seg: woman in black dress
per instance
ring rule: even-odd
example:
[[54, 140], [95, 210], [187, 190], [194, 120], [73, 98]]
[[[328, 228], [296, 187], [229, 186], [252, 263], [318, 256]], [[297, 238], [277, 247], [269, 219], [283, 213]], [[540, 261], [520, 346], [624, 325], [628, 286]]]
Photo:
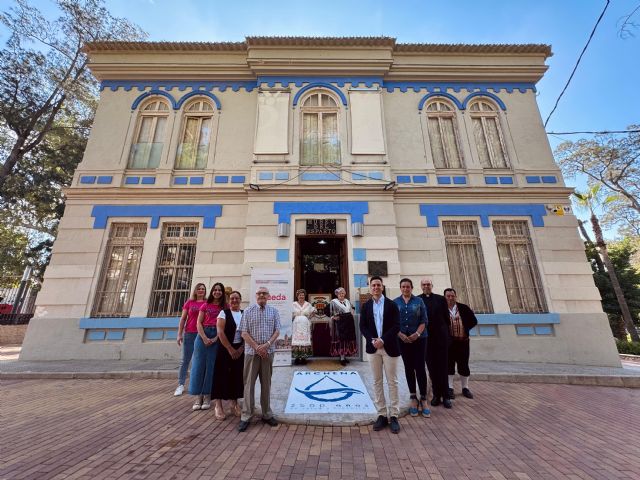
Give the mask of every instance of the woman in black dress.
[[237, 400], [243, 397], [243, 380], [244, 346], [240, 333], [237, 329], [240, 323], [242, 312], [240, 308], [241, 294], [235, 290], [230, 294], [229, 307], [220, 312], [217, 319], [218, 336], [221, 346], [218, 351], [215, 367], [214, 380], [212, 394], [215, 404], [215, 417], [219, 420], [225, 420], [225, 415], [221, 400], [231, 400], [234, 416], [240, 416], [241, 410]]
[[346, 290], [340, 287], [334, 291], [336, 297], [330, 303], [331, 320], [330, 325], [331, 337], [332, 339], [330, 352], [331, 356], [340, 356], [340, 362], [344, 367], [348, 362], [347, 357], [354, 356], [357, 354], [357, 347], [355, 329], [355, 321], [352, 312], [353, 307], [346, 297]]

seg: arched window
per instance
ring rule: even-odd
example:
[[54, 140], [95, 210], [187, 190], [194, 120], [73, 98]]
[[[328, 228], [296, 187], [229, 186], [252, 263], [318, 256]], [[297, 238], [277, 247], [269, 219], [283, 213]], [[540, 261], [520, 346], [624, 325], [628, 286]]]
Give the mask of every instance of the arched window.
[[456, 126], [455, 112], [449, 103], [439, 100], [434, 100], [427, 105], [426, 109], [429, 140], [435, 168], [463, 168], [462, 161], [459, 147], [457, 125]]
[[491, 103], [484, 101], [476, 101], [469, 108], [471, 119], [473, 124], [474, 136], [480, 162], [484, 168], [508, 168], [508, 164], [505, 146], [500, 126], [497, 109]]
[[135, 169], [150, 169], [157, 168], [160, 162], [164, 142], [165, 132], [169, 111], [169, 106], [162, 100], [156, 98], [144, 104], [141, 108], [134, 142], [132, 145], [129, 159], [128, 168]]
[[189, 104], [185, 110], [185, 115], [183, 125], [183, 130], [180, 144], [177, 151], [175, 169], [201, 169], [205, 168], [207, 161], [213, 121], [213, 106], [206, 100], [199, 99]]
[[338, 117], [339, 107], [334, 98], [325, 92], [317, 91], [308, 96], [304, 101], [301, 108], [302, 116], [302, 146], [301, 165], [309, 165], [340, 164], [340, 144], [338, 124]]

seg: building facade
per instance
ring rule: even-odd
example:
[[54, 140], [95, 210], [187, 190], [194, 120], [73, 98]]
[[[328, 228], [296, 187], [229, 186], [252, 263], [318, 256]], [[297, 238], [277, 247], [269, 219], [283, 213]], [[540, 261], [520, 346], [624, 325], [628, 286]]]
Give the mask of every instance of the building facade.
[[438, 292], [452, 285], [479, 316], [472, 349], [474, 359], [619, 366], [617, 353], [568, 200], [569, 192], [553, 159], [537, 106], [535, 85], [545, 73], [550, 47], [543, 45], [460, 45], [400, 44], [390, 37], [344, 38], [250, 37], [239, 43], [97, 43], [86, 45], [93, 73], [101, 81], [101, 97], [84, 157], [74, 177], [36, 311], [23, 346], [21, 359], [120, 358], [177, 358], [176, 329], [181, 307], [195, 283], [219, 281], [242, 292], [245, 303], [254, 299], [249, 289], [251, 268], [293, 268], [296, 288], [305, 287], [310, 294], [331, 294], [335, 287], [343, 285], [354, 303], [367, 291], [368, 274], [381, 272], [390, 298], [399, 294], [399, 279], [431, 276]]

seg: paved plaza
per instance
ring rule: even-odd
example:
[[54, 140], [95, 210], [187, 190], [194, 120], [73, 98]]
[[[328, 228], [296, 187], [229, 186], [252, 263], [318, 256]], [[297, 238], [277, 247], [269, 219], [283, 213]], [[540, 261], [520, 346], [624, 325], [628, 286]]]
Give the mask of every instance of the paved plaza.
[[400, 435], [392, 435], [389, 430], [374, 433], [371, 426], [331, 427], [283, 424], [274, 428], [254, 422], [245, 434], [236, 432], [237, 418], [216, 422], [213, 412], [191, 412], [191, 397], [172, 397], [175, 381], [167, 379], [100, 379], [92, 380], [2, 379], [0, 410], [3, 438], [0, 459], [0, 479], [81, 479], [172, 478], [304, 479], [377, 478], [383, 479], [570, 478], [638, 478], [640, 467], [640, 389], [566, 385], [486, 382], [473, 382], [476, 400], [456, 399], [454, 409], [435, 408], [430, 419], [402, 417]]

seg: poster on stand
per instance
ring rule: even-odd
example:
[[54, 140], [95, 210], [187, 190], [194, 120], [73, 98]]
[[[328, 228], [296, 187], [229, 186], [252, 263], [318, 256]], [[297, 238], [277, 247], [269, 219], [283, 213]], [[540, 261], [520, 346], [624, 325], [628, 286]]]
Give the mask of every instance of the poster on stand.
[[253, 298], [253, 302], [255, 302], [255, 293], [258, 288], [265, 287], [269, 290], [269, 295], [268, 304], [277, 309], [280, 315], [281, 324], [280, 335], [276, 343], [276, 347], [273, 366], [291, 366], [291, 358], [292, 313], [293, 293], [293, 269], [275, 269], [253, 268], [251, 274], [251, 291]]

